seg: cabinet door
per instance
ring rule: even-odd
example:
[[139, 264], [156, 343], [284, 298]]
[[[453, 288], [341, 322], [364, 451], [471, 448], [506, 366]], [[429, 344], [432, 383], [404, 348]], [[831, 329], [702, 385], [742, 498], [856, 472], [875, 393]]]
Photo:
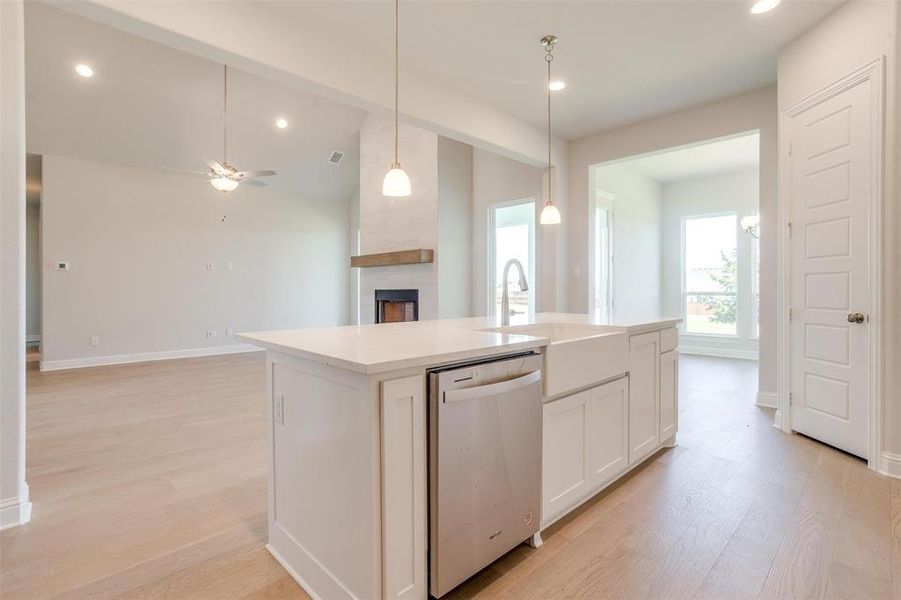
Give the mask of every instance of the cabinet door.
[[659, 399], [658, 395], [659, 365], [659, 332], [630, 336], [629, 415], [629, 464], [634, 464], [647, 456], [659, 446]]
[[589, 390], [588, 409], [588, 440], [587, 445], [588, 453], [587, 460], [592, 489], [608, 482], [627, 469], [629, 456], [628, 437], [628, 379], [624, 377], [618, 380]]
[[542, 522], [546, 522], [564, 510], [586, 492], [589, 485], [586, 461], [587, 421], [587, 412], [590, 389], [543, 405]]
[[382, 473], [382, 517], [383, 599], [425, 598], [427, 594], [426, 563], [427, 518], [426, 513], [426, 431], [425, 382], [422, 374], [409, 377], [381, 382]]
[[672, 437], [677, 432], [678, 418], [678, 351], [674, 350], [660, 354], [660, 430], [659, 438], [662, 443]]

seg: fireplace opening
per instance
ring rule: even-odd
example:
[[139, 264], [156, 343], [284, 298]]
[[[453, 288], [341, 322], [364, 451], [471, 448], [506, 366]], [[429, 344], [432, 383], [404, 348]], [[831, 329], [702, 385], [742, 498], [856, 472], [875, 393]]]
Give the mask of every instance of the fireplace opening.
[[394, 290], [375, 290], [375, 323], [384, 323], [414, 321], [418, 321], [418, 303], [419, 291], [415, 289], [396, 289]]

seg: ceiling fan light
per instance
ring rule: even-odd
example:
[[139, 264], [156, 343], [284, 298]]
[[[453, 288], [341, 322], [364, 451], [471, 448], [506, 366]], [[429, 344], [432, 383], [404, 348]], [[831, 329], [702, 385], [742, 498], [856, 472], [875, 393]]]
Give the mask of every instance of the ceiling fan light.
[[239, 182], [224, 176], [219, 176], [210, 180], [210, 184], [217, 190], [221, 192], [228, 192], [232, 191], [238, 187]]
[[774, 9], [779, 5], [781, 0], [759, 0], [753, 4], [750, 10], [750, 14], [762, 14]]
[[407, 197], [411, 195], [411, 183], [408, 176], [399, 164], [395, 163], [385, 176], [383, 182], [382, 192], [384, 196], [393, 197]]
[[541, 212], [539, 221], [541, 225], [552, 225], [561, 223], [561, 216], [559, 210], [552, 202], [547, 202]]

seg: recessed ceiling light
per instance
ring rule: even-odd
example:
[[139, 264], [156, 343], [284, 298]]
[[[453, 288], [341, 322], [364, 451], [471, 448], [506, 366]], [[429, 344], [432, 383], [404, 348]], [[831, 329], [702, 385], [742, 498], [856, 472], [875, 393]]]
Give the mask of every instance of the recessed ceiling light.
[[287, 128], [288, 124], [287, 120], [283, 118], [278, 118], [280, 119], [277, 119], [275, 124], [279, 129], [283, 129]]
[[80, 63], [75, 66], [75, 72], [79, 75], [86, 78], [91, 78], [94, 74], [93, 70], [90, 66], [86, 64]]
[[770, 11], [775, 8], [779, 5], [781, 0], [759, 0], [754, 3], [750, 10], [750, 14], [761, 14]]
[[566, 82], [557, 80], [550, 82], [548, 87], [552, 91], [558, 91], [563, 90], [566, 86]]

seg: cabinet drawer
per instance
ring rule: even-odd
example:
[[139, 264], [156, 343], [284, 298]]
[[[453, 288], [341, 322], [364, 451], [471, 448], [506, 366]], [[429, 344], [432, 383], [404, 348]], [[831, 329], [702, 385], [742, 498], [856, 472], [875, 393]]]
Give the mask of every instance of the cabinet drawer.
[[676, 349], [678, 346], [678, 329], [674, 327], [661, 330], [660, 335], [660, 352], [667, 352]]

